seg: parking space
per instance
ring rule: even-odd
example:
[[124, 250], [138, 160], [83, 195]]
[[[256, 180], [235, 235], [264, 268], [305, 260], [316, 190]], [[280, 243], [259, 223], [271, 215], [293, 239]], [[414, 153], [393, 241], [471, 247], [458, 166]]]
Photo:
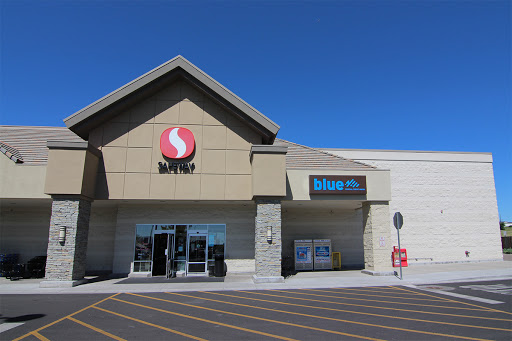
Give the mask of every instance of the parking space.
[[391, 286], [383, 287], [282, 290], [173, 292], [163, 293], [123, 293], [113, 295], [16, 338], [14, 340], [141, 340], [145, 339], [162, 340], [166, 339], [181, 340], [264, 340], [268, 339], [297, 340], [321, 339], [326, 340], [415, 340], [422, 339], [509, 340], [512, 334], [512, 306], [481, 303], [463, 299], [457, 299], [410, 287]]
[[48, 295], [40, 294], [10, 294], [8, 295], [0, 295], [0, 340], [10, 340], [29, 331], [45, 326], [61, 318], [77, 311], [77, 309], [88, 306], [111, 295], [107, 294], [52, 294]]
[[466, 282], [436, 285], [424, 285], [418, 286], [415, 288], [439, 294], [443, 294], [446, 297], [450, 296], [452, 297], [463, 298], [477, 302], [484, 302], [496, 305], [498, 309], [500, 305], [511, 307], [512, 305], [512, 280], [497, 280], [493, 281]]

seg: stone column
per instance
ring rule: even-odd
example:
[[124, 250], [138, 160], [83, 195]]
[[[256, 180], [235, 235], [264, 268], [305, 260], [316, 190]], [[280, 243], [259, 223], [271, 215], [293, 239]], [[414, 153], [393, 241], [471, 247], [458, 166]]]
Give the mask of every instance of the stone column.
[[[364, 250], [365, 268], [362, 272], [367, 274], [376, 275], [393, 275], [394, 273], [391, 262], [391, 253], [392, 249], [391, 245], [389, 203], [387, 202], [363, 202], [363, 240]], [[380, 240], [382, 239], [384, 246], [381, 246]]]
[[[90, 214], [91, 210], [91, 201], [85, 199], [80, 197], [72, 197], [60, 198], [53, 198], [51, 219], [49, 233], [45, 281], [41, 282], [40, 287], [70, 287], [82, 283], [85, 274], [86, 258]], [[59, 241], [59, 236], [62, 228], [65, 228], [65, 236], [64, 240]]]
[[[284, 278], [281, 275], [282, 242], [281, 235], [281, 200], [256, 200], [257, 212], [255, 220], [255, 249], [256, 273], [253, 278], [254, 283], [284, 282]], [[269, 240], [269, 230], [270, 232], [271, 240]]]

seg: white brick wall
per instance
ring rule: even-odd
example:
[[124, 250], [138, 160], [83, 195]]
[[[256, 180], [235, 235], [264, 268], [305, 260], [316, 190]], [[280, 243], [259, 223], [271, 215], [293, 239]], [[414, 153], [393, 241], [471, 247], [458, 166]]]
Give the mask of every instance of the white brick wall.
[[[493, 260], [502, 260], [498, 212], [491, 156], [483, 154], [443, 153], [423, 155], [425, 160], [419, 160], [423, 154], [414, 152], [403, 152], [396, 158], [397, 152], [389, 152], [379, 151], [372, 160], [372, 151], [353, 151], [349, 152], [328, 150], [329, 152], [379, 167], [391, 170], [392, 201], [390, 203], [390, 221], [395, 211], [400, 211], [404, 217], [404, 226], [400, 232], [402, 247], [407, 248], [410, 263], [419, 263], [438, 262]], [[391, 223], [391, 236], [396, 246], [396, 231]], [[470, 257], [466, 259], [465, 250], [470, 251]], [[459, 161], [445, 161], [451, 158]]]

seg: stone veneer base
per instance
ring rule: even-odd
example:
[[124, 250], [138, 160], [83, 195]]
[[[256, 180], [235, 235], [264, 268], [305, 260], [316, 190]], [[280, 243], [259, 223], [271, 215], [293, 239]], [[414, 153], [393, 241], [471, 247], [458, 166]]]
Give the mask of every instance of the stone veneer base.
[[39, 287], [42, 288], [67, 288], [77, 286], [87, 282], [87, 280], [86, 279], [83, 279], [79, 280], [66, 281], [54, 280], [47, 280], [40, 282]]
[[256, 200], [257, 205], [255, 221], [255, 264], [256, 276], [260, 278], [267, 278], [280, 277], [281, 273], [282, 245], [281, 216], [281, 204], [280, 200]]
[[[89, 225], [91, 206], [91, 201], [82, 198], [74, 197], [68, 198], [53, 198], [52, 205], [52, 212], [49, 231], [45, 277], [48, 281], [65, 282], [71, 282], [83, 279], [85, 272]], [[61, 227], [65, 233], [65, 237], [63, 242], [59, 241]]]
[[253, 275], [253, 282], [256, 283], [283, 283], [284, 281], [284, 277], [282, 276], [276, 276], [262, 277], [255, 275]]

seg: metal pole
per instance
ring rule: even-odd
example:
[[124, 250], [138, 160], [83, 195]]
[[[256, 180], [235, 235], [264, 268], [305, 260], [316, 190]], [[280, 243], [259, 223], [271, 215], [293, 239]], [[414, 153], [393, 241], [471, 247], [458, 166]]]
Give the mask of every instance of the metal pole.
[[402, 261], [401, 254], [400, 237], [399, 232], [400, 228], [397, 228], [398, 238], [399, 255], [400, 267], [400, 280], [402, 280], [403, 279], [402, 274]]

